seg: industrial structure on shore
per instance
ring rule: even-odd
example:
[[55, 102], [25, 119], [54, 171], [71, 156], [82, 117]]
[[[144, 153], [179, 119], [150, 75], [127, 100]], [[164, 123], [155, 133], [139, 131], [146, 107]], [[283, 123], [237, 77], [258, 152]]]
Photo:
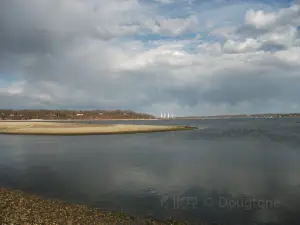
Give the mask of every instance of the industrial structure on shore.
[[159, 118], [160, 119], [175, 119], [175, 116], [172, 111], [171, 113], [167, 112], [168, 113], [163, 112], [163, 114], [162, 112]]

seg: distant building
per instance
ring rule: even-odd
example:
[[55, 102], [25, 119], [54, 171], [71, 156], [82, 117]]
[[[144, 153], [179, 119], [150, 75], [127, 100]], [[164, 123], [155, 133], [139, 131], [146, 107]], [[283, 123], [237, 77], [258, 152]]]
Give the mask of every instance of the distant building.
[[83, 116], [85, 114], [79, 113], [77, 113], [76, 116]]

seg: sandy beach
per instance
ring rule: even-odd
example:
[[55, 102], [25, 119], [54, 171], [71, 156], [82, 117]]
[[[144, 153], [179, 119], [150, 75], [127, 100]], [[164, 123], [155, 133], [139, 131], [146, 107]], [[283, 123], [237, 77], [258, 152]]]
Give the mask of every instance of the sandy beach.
[[76, 123], [70, 123], [48, 122], [24, 122], [18, 121], [10, 122], [4, 121], [6, 122], [0, 122], [0, 134], [17, 134], [48, 135], [76, 135], [109, 134], [115, 134], [138, 133], [161, 132], [171, 131], [188, 130], [194, 129], [196, 128], [185, 126], [172, 126], [150, 125], [142, 125], [120, 124], [98, 124]]

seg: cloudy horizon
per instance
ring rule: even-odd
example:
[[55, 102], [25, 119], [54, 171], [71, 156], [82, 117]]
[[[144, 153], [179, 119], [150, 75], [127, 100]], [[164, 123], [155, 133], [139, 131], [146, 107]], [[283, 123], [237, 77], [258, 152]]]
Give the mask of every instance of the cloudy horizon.
[[1, 0], [0, 5], [0, 108], [24, 109], [125, 109], [157, 115], [164, 111], [174, 111], [177, 116], [266, 113], [289, 113], [300, 112], [300, 1], [280, 0], [109, 0], [28, 0], [24, 1], [12, 0]]

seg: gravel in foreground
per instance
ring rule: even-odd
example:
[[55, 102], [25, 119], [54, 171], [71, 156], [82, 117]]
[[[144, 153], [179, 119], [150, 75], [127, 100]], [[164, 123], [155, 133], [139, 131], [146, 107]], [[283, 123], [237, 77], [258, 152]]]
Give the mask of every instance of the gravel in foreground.
[[163, 224], [184, 224], [173, 221], [156, 221], [149, 219], [135, 219], [123, 213], [114, 213], [102, 212], [98, 209], [93, 209], [83, 205], [74, 205], [56, 200], [45, 200], [36, 196], [30, 195], [20, 191], [15, 191], [4, 189], [0, 189], [0, 225], [13, 224], [28, 224], [41, 224], [52, 225], [56, 224], [63, 225], [63, 224], [70, 225], [85, 224], [89, 225], [100, 224]]

